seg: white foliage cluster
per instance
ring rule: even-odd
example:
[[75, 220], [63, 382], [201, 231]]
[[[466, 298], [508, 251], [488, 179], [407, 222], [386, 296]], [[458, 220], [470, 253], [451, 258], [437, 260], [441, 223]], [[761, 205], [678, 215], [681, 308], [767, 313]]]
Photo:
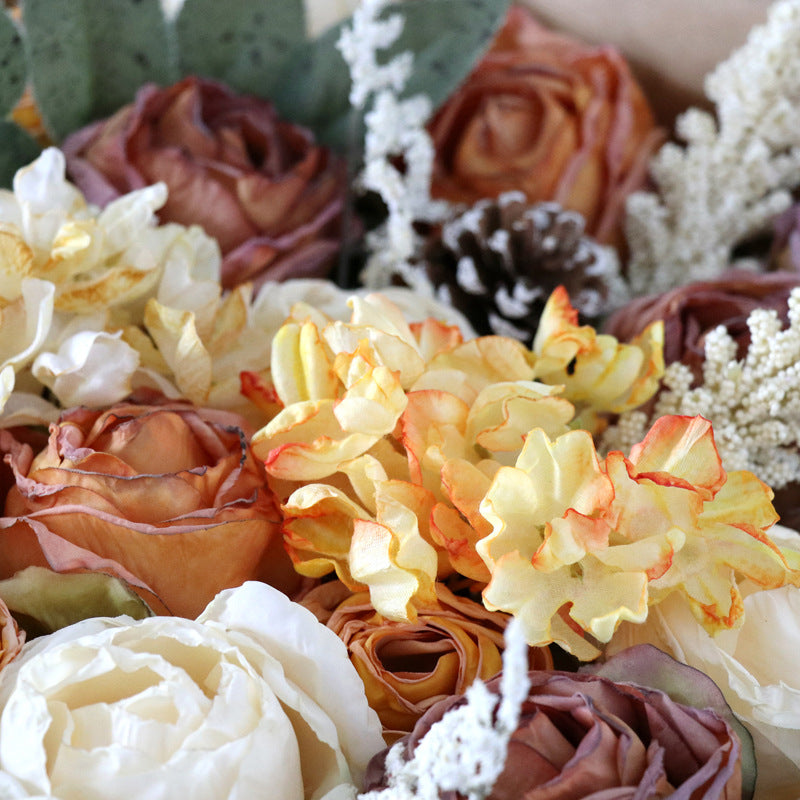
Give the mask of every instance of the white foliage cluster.
[[466, 692], [467, 702], [451, 710], [432, 726], [416, 747], [413, 758], [409, 761], [404, 761], [402, 744], [398, 743], [390, 751], [386, 760], [388, 788], [359, 795], [359, 800], [438, 800], [441, 792], [458, 792], [469, 800], [484, 800], [490, 793], [505, 764], [509, 739], [518, 726], [522, 704], [529, 690], [527, 646], [521, 624], [513, 618], [505, 631], [506, 646], [504, 654], [500, 698], [477, 679]]
[[716, 443], [726, 471], [747, 469], [776, 490], [800, 478], [800, 288], [792, 290], [789, 300], [789, 325], [784, 331], [775, 310], [755, 309], [747, 318], [752, 340], [744, 360], [736, 359], [736, 344], [722, 325], [706, 337], [702, 385], [691, 389], [692, 372], [679, 361], [668, 366], [663, 379], [664, 389], [659, 396], [652, 414], [636, 411], [623, 414], [618, 423], [606, 432], [603, 444], [605, 450], [616, 449], [628, 452], [633, 444], [641, 440], [652, 422], [666, 414], [701, 415], [712, 422]]
[[771, 7], [766, 24], [752, 30], [745, 45], [706, 77], [706, 95], [716, 104], [716, 116], [691, 108], [676, 122], [676, 133], [687, 145], [665, 144], [651, 161], [651, 173], [658, 193], [636, 193], [628, 199], [626, 229], [631, 254], [628, 271], [634, 294], [664, 291], [687, 282], [711, 278], [730, 266], [734, 247], [767, 228], [773, 218], [791, 204], [790, 190], [800, 185], [800, 0], [780, 0]]
[[[371, 255], [361, 279], [368, 288], [379, 288], [389, 285], [394, 274], [402, 274], [409, 284], [429, 295], [433, 292], [428, 281], [408, 262], [416, 250], [419, 238], [412, 227], [415, 220], [439, 219], [446, 205], [430, 201], [430, 186], [434, 147], [424, 126], [431, 112], [430, 99], [421, 95], [398, 99], [413, 69], [413, 55], [409, 52], [401, 53], [384, 64], [378, 63], [377, 52], [391, 46], [401, 34], [405, 19], [398, 13], [383, 18], [379, 17], [389, 0], [364, 0], [352, 16], [351, 26], [343, 29], [337, 45], [349, 67], [352, 80], [350, 101], [354, 108], [365, 108], [371, 99], [372, 105], [365, 117], [365, 164], [360, 180], [362, 187], [380, 193], [388, 209], [388, 221], [366, 238]], [[404, 170], [400, 171], [393, 162], [402, 156]]]

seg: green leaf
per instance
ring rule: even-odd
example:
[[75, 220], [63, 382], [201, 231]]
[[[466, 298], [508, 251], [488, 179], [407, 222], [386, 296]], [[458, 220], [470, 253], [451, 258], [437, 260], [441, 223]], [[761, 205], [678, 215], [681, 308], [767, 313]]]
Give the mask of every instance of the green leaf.
[[0, 12], [0, 117], [6, 116], [12, 109], [22, 94], [25, 87], [27, 70], [23, 40], [17, 25], [6, 12]]
[[699, 709], [710, 708], [726, 721], [734, 730], [742, 743], [742, 800], [750, 800], [754, 794], [757, 771], [753, 739], [746, 727], [736, 717], [716, 683], [705, 673], [680, 662], [652, 645], [634, 645], [609, 658], [605, 663], [586, 665], [579, 670], [604, 677], [615, 682], [628, 683], [661, 691], [667, 694], [676, 702]]
[[28, 567], [9, 579], [0, 581], [0, 596], [24, 628], [22, 617], [35, 623], [35, 633], [50, 633], [85, 619], [93, 617], [111, 617], [127, 615], [137, 619], [154, 616], [146, 603], [119, 579], [100, 573], [62, 574], [41, 567]]
[[305, 40], [305, 25], [304, 6], [301, 0], [186, 0], [176, 22], [181, 74], [194, 74], [222, 81], [238, 91], [256, 94], [264, 98], [271, 95], [284, 63], [297, 45]]
[[[390, 5], [384, 14], [402, 13], [406, 20], [402, 34], [392, 47], [379, 53], [379, 60], [384, 63], [401, 52], [410, 51], [414, 54], [414, 69], [403, 96], [422, 93], [428, 96], [434, 109], [444, 101], [466, 77], [474, 64], [487, 48], [506, 15], [510, 0], [415, 0]], [[348, 146], [348, 133], [355, 127], [346, 120], [350, 114], [349, 93], [351, 84], [349, 70], [336, 45], [342, 25], [334, 26], [310, 45], [298, 48], [287, 63], [272, 99], [283, 116], [310, 127], [320, 139], [343, 151]]]
[[133, 99], [138, 88], [149, 81], [168, 85], [177, 78], [169, 31], [158, 0], [73, 0], [57, 2], [50, 0], [23, 0], [23, 22], [29, 47], [35, 98], [50, 134], [57, 140], [92, 121], [109, 115]]
[[0, 120], [0, 169], [0, 187], [7, 188], [11, 187], [14, 175], [18, 169], [28, 164], [37, 157], [41, 149], [37, 142], [23, 130], [11, 122]]

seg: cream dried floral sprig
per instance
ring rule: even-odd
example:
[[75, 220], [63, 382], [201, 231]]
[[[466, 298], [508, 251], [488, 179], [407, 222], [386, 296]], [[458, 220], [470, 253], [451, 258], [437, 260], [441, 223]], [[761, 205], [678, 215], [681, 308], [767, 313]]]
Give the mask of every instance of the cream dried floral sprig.
[[490, 793], [506, 762], [508, 743], [519, 722], [522, 704], [527, 696], [530, 683], [527, 673], [527, 644], [519, 621], [512, 619], [506, 629], [500, 697], [488, 690], [483, 682], [476, 680], [466, 692], [467, 702], [451, 710], [432, 726], [417, 746], [412, 759], [406, 761], [403, 756], [404, 744], [400, 741], [388, 753], [386, 763], [388, 788], [359, 795], [359, 800], [438, 800], [441, 792], [456, 792], [469, 800], [484, 800]]
[[628, 274], [633, 294], [659, 292], [691, 281], [711, 278], [730, 266], [734, 248], [764, 230], [791, 202], [790, 190], [800, 187], [800, 38], [800, 0], [780, 0], [771, 7], [766, 24], [751, 30], [747, 43], [706, 77], [705, 92], [716, 105], [716, 117], [698, 109], [689, 109], [676, 122], [676, 135], [687, 143], [685, 148], [673, 143], [664, 145], [651, 162], [651, 174], [658, 193], [636, 193], [628, 199], [626, 229], [630, 252]]
[[[419, 292], [432, 296], [434, 291], [421, 268], [411, 266], [410, 261], [421, 241], [413, 227], [414, 220], [435, 220], [442, 217], [447, 204], [430, 199], [430, 186], [434, 147], [424, 125], [431, 112], [430, 100], [422, 94], [400, 100], [399, 96], [410, 77], [413, 65], [413, 53], [401, 53], [384, 64], [378, 63], [377, 52], [393, 45], [403, 31], [404, 19], [400, 14], [392, 14], [384, 19], [379, 16], [388, 4], [388, 0], [364, 0], [353, 14], [351, 26], [343, 28], [338, 46], [351, 71], [352, 83], [350, 101], [355, 109], [362, 109], [373, 103], [365, 116], [364, 168], [359, 179], [362, 188], [380, 193], [388, 211], [388, 219], [382, 226], [368, 234], [367, 243], [370, 255], [361, 279], [365, 287], [376, 288], [390, 285], [393, 274], [399, 274]], [[393, 163], [400, 157], [406, 167], [401, 171]]]
[[636, 410], [623, 413], [616, 424], [605, 431], [603, 448], [627, 451], [643, 434], [658, 417], [670, 414], [701, 415], [712, 422], [717, 446], [726, 470], [749, 470], [776, 490], [800, 479], [800, 288], [792, 290], [789, 298], [788, 327], [783, 331], [776, 310], [761, 309], [753, 310], [748, 318], [751, 341], [745, 359], [736, 360], [737, 345], [722, 325], [706, 337], [702, 384], [692, 388], [693, 372], [685, 365], [677, 361], [666, 368], [663, 379], [664, 387], [651, 414]]

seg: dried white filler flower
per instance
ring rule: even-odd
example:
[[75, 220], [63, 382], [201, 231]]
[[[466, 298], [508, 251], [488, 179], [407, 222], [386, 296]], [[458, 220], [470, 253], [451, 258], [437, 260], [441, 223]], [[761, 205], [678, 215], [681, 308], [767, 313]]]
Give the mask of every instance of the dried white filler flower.
[[686, 147], [666, 143], [651, 161], [651, 174], [659, 193], [637, 193], [628, 198], [626, 230], [630, 251], [628, 274], [634, 295], [662, 291], [687, 282], [711, 278], [730, 265], [734, 247], [766, 229], [773, 218], [791, 204], [790, 190], [800, 185], [800, 35], [800, 0], [781, 0], [772, 6], [766, 24], [752, 30], [745, 45], [706, 77], [705, 92], [716, 105], [716, 121], [710, 113], [690, 108], [676, 123], [676, 135], [687, 143]]
[[483, 682], [477, 679], [465, 693], [467, 702], [450, 710], [437, 723], [433, 724], [417, 746], [411, 761], [404, 761], [402, 744], [398, 743], [390, 751], [386, 760], [388, 788], [359, 795], [359, 800], [438, 800], [440, 792], [455, 791], [471, 800], [482, 800], [489, 795], [505, 764], [509, 739], [518, 726], [521, 708], [529, 689], [527, 644], [519, 621], [514, 617], [506, 628], [500, 696], [488, 690]]
[[[411, 266], [409, 260], [416, 250], [419, 238], [413, 228], [414, 220], [440, 219], [446, 204], [430, 200], [430, 183], [434, 152], [433, 144], [424, 126], [431, 112], [430, 99], [420, 94], [401, 101], [399, 96], [412, 72], [413, 56], [410, 52], [401, 53], [384, 64], [379, 63], [376, 52], [390, 47], [402, 33], [404, 19], [398, 13], [379, 18], [389, 0], [364, 0], [352, 15], [351, 27], [344, 26], [337, 45], [350, 69], [352, 81], [350, 103], [357, 109], [365, 108], [371, 99], [371, 108], [365, 116], [365, 164], [360, 180], [362, 188], [379, 192], [387, 207], [388, 217], [386, 224], [367, 235], [367, 245], [371, 254], [361, 280], [366, 287], [377, 288], [389, 285], [394, 274], [401, 274], [411, 286], [429, 296], [434, 292], [422, 270]], [[400, 156], [405, 169], [401, 172], [393, 162]]]
[[775, 309], [756, 309], [747, 318], [752, 340], [744, 360], [736, 360], [737, 345], [722, 325], [706, 337], [702, 385], [692, 388], [692, 370], [679, 362], [668, 365], [663, 380], [664, 388], [659, 396], [652, 414], [636, 411], [626, 413], [605, 433], [603, 445], [605, 450], [616, 449], [628, 452], [633, 444], [641, 440], [654, 420], [665, 414], [701, 415], [712, 422], [716, 442], [725, 470], [749, 470], [772, 487], [777, 489], [800, 479], [800, 287], [792, 290], [789, 299], [789, 326], [784, 331]]

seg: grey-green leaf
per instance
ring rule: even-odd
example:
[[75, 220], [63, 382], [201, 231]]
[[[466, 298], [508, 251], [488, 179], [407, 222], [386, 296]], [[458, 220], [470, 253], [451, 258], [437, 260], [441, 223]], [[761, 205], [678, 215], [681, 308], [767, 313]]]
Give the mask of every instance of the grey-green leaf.
[[[414, 53], [414, 72], [403, 94], [407, 96], [422, 93], [428, 96], [434, 108], [441, 104], [466, 77], [478, 58], [484, 53], [507, 13], [510, 0], [416, 0], [389, 5], [385, 13], [402, 13], [406, 20], [402, 34], [393, 46], [378, 55], [383, 63], [404, 50]], [[272, 98], [284, 116], [308, 126], [324, 141], [343, 151], [348, 146], [347, 131], [354, 128], [345, 121], [350, 112], [349, 98], [350, 76], [348, 68], [336, 46], [341, 28], [340, 24], [329, 30], [309, 46], [297, 49], [288, 63]]]
[[50, 135], [58, 140], [91, 121], [107, 116], [134, 98], [136, 90], [143, 84], [151, 81], [163, 84], [172, 83], [177, 77], [174, 48], [159, 0], [74, 0], [55, 2], [51, 0], [23, 0], [23, 22], [30, 52], [34, 94]]
[[20, 618], [21, 626], [25, 628], [25, 621], [32, 622], [37, 634], [50, 633], [87, 618], [127, 615], [135, 619], [142, 619], [153, 615], [146, 603], [119, 579], [100, 573], [62, 574], [40, 567], [28, 567], [9, 579], [0, 581], [0, 596], [15, 616]]
[[176, 21], [176, 28], [181, 74], [194, 74], [222, 81], [240, 92], [252, 93], [267, 98], [272, 94], [284, 63], [297, 45], [305, 40], [305, 23], [303, 0], [190, 0], [186, 1]]
[[17, 170], [34, 160], [38, 155], [41, 149], [37, 142], [24, 131], [11, 122], [0, 120], [0, 187], [5, 188], [11, 187], [14, 176]]
[[6, 12], [0, 12], [0, 118], [6, 116], [12, 109], [21, 95], [25, 87], [27, 69], [23, 41], [18, 27]]

